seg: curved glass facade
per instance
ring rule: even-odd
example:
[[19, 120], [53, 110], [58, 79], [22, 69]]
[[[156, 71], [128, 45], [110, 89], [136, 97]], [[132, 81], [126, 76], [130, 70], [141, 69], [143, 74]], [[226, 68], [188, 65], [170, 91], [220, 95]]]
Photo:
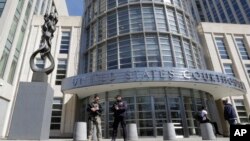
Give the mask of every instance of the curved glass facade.
[[[83, 49], [85, 58], [84, 66], [85, 70], [80, 73], [87, 73], [111, 70], [112, 83], [116, 83], [113, 78], [116, 70], [130, 68], [146, 68], [153, 67], [162, 68], [168, 67], [198, 69], [204, 69], [204, 64], [201, 58], [201, 49], [193, 22], [188, 5], [185, 0], [85, 0], [85, 6], [84, 33], [83, 37], [86, 38]], [[197, 123], [194, 119], [194, 114], [202, 105], [206, 105], [210, 108], [208, 112], [217, 114], [210, 109], [215, 109], [214, 99], [211, 95], [203, 91], [195, 90], [194, 89], [165, 87], [156, 86], [139, 88], [131, 86], [131, 90], [126, 88], [113, 91], [104, 88], [102, 93], [98, 93], [101, 99], [104, 109], [102, 120], [103, 120], [103, 135], [108, 138], [111, 135], [113, 118], [110, 108], [115, 100], [114, 98], [117, 94], [121, 94], [128, 103], [129, 106], [127, 123], [137, 123], [138, 131], [139, 136], [161, 136], [163, 123], [169, 121], [175, 124], [177, 134], [186, 136], [199, 134]], [[92, 100], [92, 96], [81, 99], [81, 120], [87, 121], [86, 105]]]
[[200, 47], [198, 43], [197, 34], [194, 27], [192, 17], [190, 17], [190, 13], [185, 0], [105, 0], [88, 0], [85, 5], [85, 34], [86, 38], [85, 49], [85, 72], [91, 72], [107, 70], [128, 68], [147, 67], [170, 67], [193, 68], [202, 69], [203, 65], [200, 54]]
[[[156, 87], [152, 88], [140, 88], [111, 91], [101, 93], [97, 94], [100, 96], [100, 102], [104, 110], [102, 117], [103, 137], [109, 138], [112, 132], [113, 114], [110, 109], [113, 104], [115, 100], [115, 96], [119, 94], [123, 96], [125, 101], [127, 101], [128, 105], [127, 118], [127, 123], [136, 123], [138, 130], [138, 136], [163, 136], [163, 131], [162, 126], [164, 122], [168, 121], [174, 123], [177, 136], [178, 135], [182, 135], [186, 136], [199, 134], [198, 122], [194, 119], [194, 115], [201, 106], [206, 105], [208, 108], [208, 112], [212, 115], [214, 114], [213, 109], [215, 105], [213, 97], [209, 94], [205, 92], [200, 91], [191, 89], [178, 88], [164, 87]], [[81, 99], [81, 113], [80, 117], [82, 121], [87, 121], [88, 115], [86, 110], [88, 103], [92, 102], [93, 96]], [[210, 118], [214, 121], [214, 116]]]

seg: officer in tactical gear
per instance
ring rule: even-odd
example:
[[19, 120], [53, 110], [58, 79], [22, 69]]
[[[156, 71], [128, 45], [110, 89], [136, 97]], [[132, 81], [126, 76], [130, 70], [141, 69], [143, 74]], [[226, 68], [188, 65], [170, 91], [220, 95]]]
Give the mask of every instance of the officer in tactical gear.
[[120, 122], [121, 124], [121, 126], [123, 131], [123, 135], [124, 141], [128, 140], [127, 139], [126, 125], [125, 120], [126, 116], [127, 104], [125, 101], [123, 101], [121, 96], [119, 95], [117, 95], [116, 98], [117, 101], [113, 104], [112, 109], [112, 110], [114, 113], [113, 131], [112, 136], [112, 141], [115, 141], [117, 134], [117, 129]]
[[97, 95], [94, 96], [94, 101], [92, 103], [88, 104], [87, 110], [89, 114], [89, 119], [88, 117], [89, 125], [89, 134], [88, 141], [92, 141], [94, 129], [94, 127], [96, 127], [97, 139], [97, 141], [101, 141], [102, 137], [101, 122], [101, 115], [103, 110], [100, 104], [99, 103], [99, 96]]

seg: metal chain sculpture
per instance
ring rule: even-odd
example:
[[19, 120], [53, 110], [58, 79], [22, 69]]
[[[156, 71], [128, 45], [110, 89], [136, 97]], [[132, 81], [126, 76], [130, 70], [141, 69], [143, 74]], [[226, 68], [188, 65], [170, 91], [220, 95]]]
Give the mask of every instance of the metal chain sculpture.
[[[51, 41], [54, 36], [54, 33], [56, 29], [56, 25], [58, 21], [58, 18], [57, 13], [54, 7], [53, 7], [49, 15], [47, 12], [44, 16], [44, 20], [45, 22], [42, 27], [42, 35], [40, 43], [39, 49], [34, 52], [30, 58], [30, 64], [31, 68], [34, 73], [33, 76], [34, 78], [34, 75], [46, 75], [46, 77], [52, 72], [55, 66], [54, 59], [52, 55], [51, 54]], [[50, 62], [50, 66], [45, 68], [39, 68], [35, 63], [35, 58], [39, 53], [41, 57], [41, 59], [45, 61], [46, 58], [48, 58]], [[37, 77], [45, 77], [43, 76], [35, 76]], [[46, 79], [41, 79], [42, 81], [45, 80], [46, 82]]]

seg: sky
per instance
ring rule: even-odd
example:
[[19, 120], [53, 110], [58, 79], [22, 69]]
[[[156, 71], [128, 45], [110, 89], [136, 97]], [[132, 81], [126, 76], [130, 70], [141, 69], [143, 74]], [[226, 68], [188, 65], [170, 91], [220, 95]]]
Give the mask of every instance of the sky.
[[81, 16], [83, 12], [83, 1], [85, 0], [66, 0], [67, 5], [70, 17], [71, 16]]

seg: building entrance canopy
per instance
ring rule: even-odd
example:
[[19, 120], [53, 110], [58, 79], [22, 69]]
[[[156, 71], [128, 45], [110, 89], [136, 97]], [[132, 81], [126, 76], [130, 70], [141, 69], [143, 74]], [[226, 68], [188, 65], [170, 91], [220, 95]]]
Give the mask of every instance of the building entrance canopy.
[[167, 87], [174, 87], [191, 88], [199, 90], [205, 91], [213, 95], [214, 99], [217, 99], [228, 96], [237, 96], [245, 94], [246, 90], [243, 82], [235, 78], [225, 74], [206, 70], [202, 70], [181, 68], [135, 68], [131, 69], [112, 70], [101, 72], [96, 72], [83, 74], [71, 77], [64, 79], [62, 85], [62, 89], [63, 93], [68, 93], [77, 94], [81, 98], [89, 96], [93, 94], [108, 91], [122, 89], [134, 88], [147, 87], [158, 87], [162, 86]]

